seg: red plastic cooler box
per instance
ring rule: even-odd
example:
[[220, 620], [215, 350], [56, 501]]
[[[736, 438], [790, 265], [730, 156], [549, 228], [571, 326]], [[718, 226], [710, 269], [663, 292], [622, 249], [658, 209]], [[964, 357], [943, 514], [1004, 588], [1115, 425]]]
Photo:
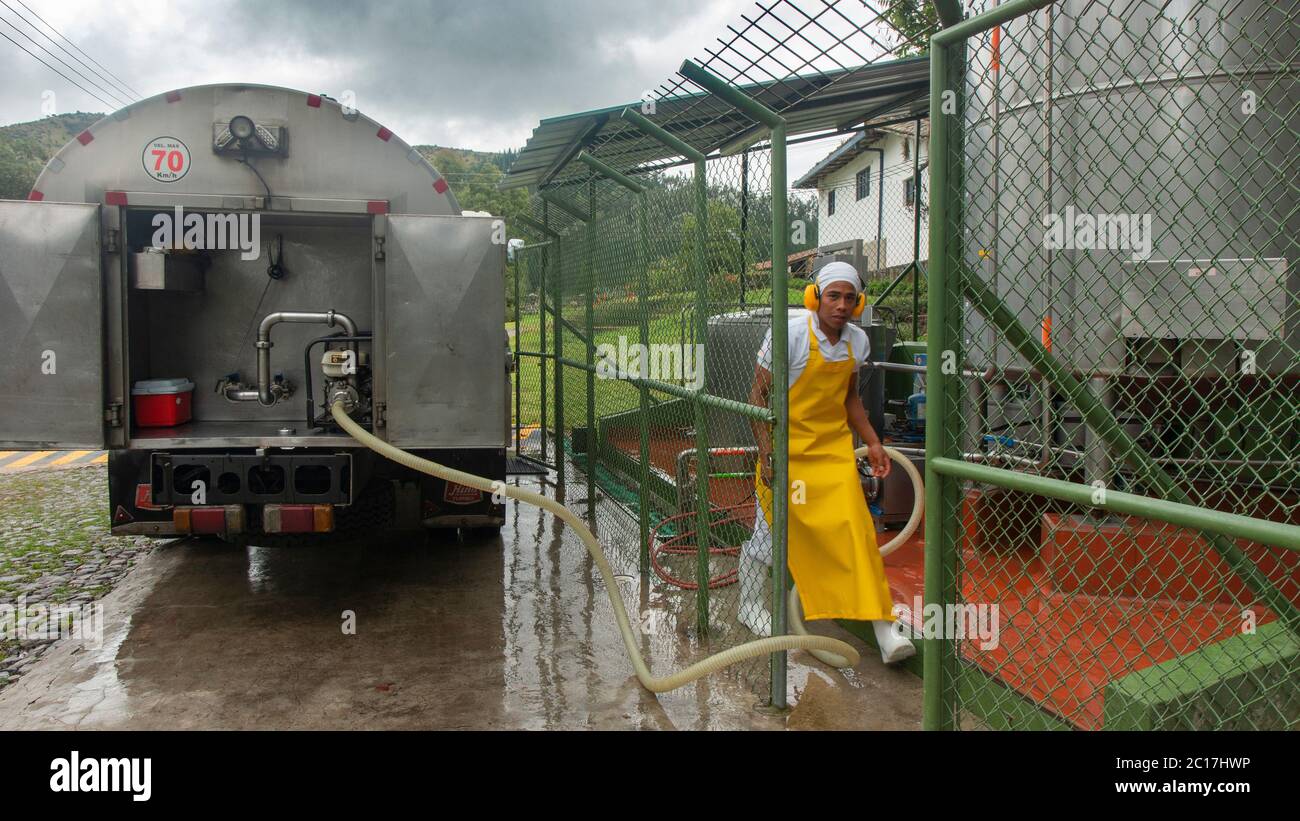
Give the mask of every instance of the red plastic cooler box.
[[172, 378], [136, 381], [132, 389], [133, 405], [136, 424], [142, 427], [170, 427], [188, 422], [191, 418], [191, 405], [194, 383], [185, 378]]

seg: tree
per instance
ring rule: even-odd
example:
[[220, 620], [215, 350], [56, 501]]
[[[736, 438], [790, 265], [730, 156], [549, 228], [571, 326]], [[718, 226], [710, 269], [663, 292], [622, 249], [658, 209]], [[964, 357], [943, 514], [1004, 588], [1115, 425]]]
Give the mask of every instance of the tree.
[[0, 199], [26, 199], [43, 167], [54, 154], [79, 133], [101, 118], [102, 114], [78, 112], [54, 115], [40, 120], [0, 127]]
[[938, 23], [936, 11], [932, 0], [890, 0], [890, 4], [883, 14], [884, 19], [897, 31], [903, 43], [911, 43], [899, 49], [898, 58], [912, 56], [926, 52], [928, 48], [928, 34], [937, 29]]

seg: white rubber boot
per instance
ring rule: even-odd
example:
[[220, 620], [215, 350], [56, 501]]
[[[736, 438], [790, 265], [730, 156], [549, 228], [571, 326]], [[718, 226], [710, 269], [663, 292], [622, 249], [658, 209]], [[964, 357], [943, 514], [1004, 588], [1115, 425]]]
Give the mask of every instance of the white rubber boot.
[[760, 560], [747, 556], [742, 549], [739, 563], [738, 574], [740, 590], [739, 620], [752, 632], [761, 638], [771, 636], [771, 615], [764, 597], [766, 582], [770, 574], [770, 568]]
[[894, 628], [895, 622], [883, 620], [876, 620], [872, 622], [875, 635], [880, 648], [882, 661], [886, 664], [892, 664], [900, 662], [915, 655], [916, 649], [910, 640], [903, 636], [898, 634]]

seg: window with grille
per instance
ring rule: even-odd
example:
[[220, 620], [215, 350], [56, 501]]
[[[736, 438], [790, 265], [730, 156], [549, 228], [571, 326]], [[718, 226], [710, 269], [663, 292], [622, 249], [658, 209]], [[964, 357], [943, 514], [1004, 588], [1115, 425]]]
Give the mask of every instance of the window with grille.
[[870, 195], [870, 173], [869, 169], [863, 169], [856, 174], [856, 199], [861, 200]]

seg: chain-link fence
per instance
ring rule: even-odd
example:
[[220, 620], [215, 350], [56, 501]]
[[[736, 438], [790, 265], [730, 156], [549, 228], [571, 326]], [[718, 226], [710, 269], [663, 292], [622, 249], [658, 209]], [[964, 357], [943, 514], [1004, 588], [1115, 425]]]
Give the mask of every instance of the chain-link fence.
[[[772, 212], [768, 150], [706, 163], [707, 198], [701, 200], [692, 169], [638, 179], [635, 193], [601, 177], [541, 203], [551, 239], [516, 253], [520, 287], [538, 297], [520, 299], [519, 453], [553, 465], [566, 502], [585, 514], [620, 573], [643, 580], [648, 590], [628, 598], [652, 603], [639, 623], [648, 638], [678, 642], [664, 658], [686, 659], [754, 639], [756, 634], [739, 619], [739, 552], [754, 527], [754, 441], [749, 418], [734, 411], [748, 402], [757, 350], [770, 323]], [[732, 672], [766, 695], [768, 662], [760, 660]], [[549, 229], [565, 207], [581, 216], [562, 231]], [[796, 195], [797, 206], [813, 219], [811, 198]], [[764, 610], [772, 591], [758, 580]], [[785, 301], [798, 305], [801, 293], [792, 287]]]
[[[901, 104], [907, 124], [922, 114], [923, 60], [913, 58], [906, 81], [878, 81], [866, 97], [866, 68], [919, 49], [932, 29], [923, 22], [907, 37], [891, 27], [888, 3], [772, 1], [762, 3], [699, 61], [699, 74], [677, 76], [628, 107], [571, 116], [554, 133], [564, 141], [573, 129], [589, 129], [562, 157], [538, 149], [539, 172], [519, 171], [535, 159], [526, 148], [512, 173], [535, 191], [531, 210], [514, 229], [526, 227], [531, 247], [517, 253], [520, 453], [554, 464], [557, 496], [586, 517], [619, 568], [642, 586], [628, 596], [650, 606], [640, 617], [648, 639], [673, 646], [653, 663], [667, 665], [785, 630], [785, 500], [775, 500], [766, 516], [756, 506], [756, 427], [773, 435], [777, 477], [784, 480], [785, 395], [768, 406], [751, 398], [758, 350], [772, 326], [773, 307], [783, 316], [801, 306], [807, 258], [820, 246], [817, 192], [787, 189], [784, 114], [795, 133], [851, 138], [870, 107]], [[730, 670], [778, 706], [786, 703], [785, 655]], [[910, 271], [918, 268], [911, 226], [894, 250]], [[913, 317], [910, 279], [897, 289], [909, 323]], [[776, 344], [771, 369], [784, 380], [786, 351]]]
[[542, 467], [553, 467], [553, 430], [548, 391], [552, 383], [550, 376], [554, 364], [549, 349], [551, 336], [548, 332], [548, 318], [542, 310], [542, 298], [547, 292], [545, 277], [548, 256], [551, 252], [551, 242], [545, 241], [513, 249], [511, 261], [515, 291], [513, 304], [514, 322], [508, 325], [515, 370], [512, 425], [515, 453]]
[[898, 339], [917, 340], [924, 339], [926, 292], [924, 271], [928, 261], [929, 222], [928, 151], [929, 128], [926, 118], [862, 131], [838, 146], [820, 163], [793, 184], [794, 188], [817, 192], [817, 243], [823, 253], [834, 253], [851, 261], [863, 277], [866, 295], [882, 318], [898, 330]]
[[[656, 664], [676, 664], [786, 627], [782, 584], [775, 590], [766, 562], [785, 567], [784, 508], [774, 500], [771, 528], [755, 504], [755, 430], [770, 429], [779, 456], [787, 425], [782, 402], [764, 408], [751, 398], [756, 353], [777, 312], [797, 305], [816, 254], [849, 258], [863, 275], [877, 314], [898, 331], [872, 348], [889, 370], [868, 409], [882, 436], [926, 466], [926, 546], [907, 545], [886, 563], [891, 588], [923, 650], [927, 727], [1173, 728], [1292, 727], [1300, 722], [1300, 559], [1300, 315], [1296, 266], [1300, 9], [1253, 0], [1172, 6], [1152, 0], [1012, 0], [959, 23], [949, 2], [929, 60], [928, 114], [891, 100], [892, 114], [853, 96], [871, 65], [930, 38], [933, 26], [884, 46], [876, 37], [888, 6], [776, 0], [697, 66], [633, 106], [577, 121], [588, 136], [535, 175], [529, 246], [516, 253], [519, 452], [554, 467], [557, 497], [587, 516], [626, 582]], [[785, 191], [786, 122], [815, 133], [838, 120], [853, 124], [829, 156]], [[777, 705], [785, 702], [785, 656], [738, 671]], [[830, 96], [839, 107], [817, 120], [807, 107]], [[878, 525], [906, 518], [877, 498]], [[773, 376], [789, 367], [777, 344]]]
[[927, 604], [943, 604], [951, 636], [926, 642], [927, 721], [931, 727], [1294, 728], [1300, 723], [1300, 402], [1300, 36], [1300, 6], [1252, 0], [1170, 4], [1151, 0], [1013, 1], [936, 36], [931, 111], [934, 124], [929, 356]]

